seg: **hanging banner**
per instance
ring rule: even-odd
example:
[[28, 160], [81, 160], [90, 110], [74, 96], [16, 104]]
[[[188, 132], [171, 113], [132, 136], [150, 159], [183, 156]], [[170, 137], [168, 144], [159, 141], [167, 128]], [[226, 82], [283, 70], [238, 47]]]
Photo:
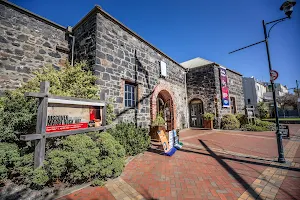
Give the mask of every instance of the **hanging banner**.
[[229, 91], [227, 75], [226, 68], [222, 67], [219, 68], [220, 72], [220, 79], [221, 89], [222, 103], [223, 107], [228, 107], [230, 106], [229, 95]]

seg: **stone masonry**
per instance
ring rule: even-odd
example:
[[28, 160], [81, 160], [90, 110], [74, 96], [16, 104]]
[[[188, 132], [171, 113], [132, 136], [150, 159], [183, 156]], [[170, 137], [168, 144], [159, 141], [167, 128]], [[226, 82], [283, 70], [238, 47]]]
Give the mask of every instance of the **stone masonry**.
[[[156, 100], [160, 91], [172, 99], [174, 127], [179, 128], [187, 127], [188, 112], [187, 103], [195, 98], [202, 99], [204, 106], [204, 112], [216, 113], [219, 118], [225, 114], [230, 112], [230, 108], [223, 108], [220, 101], [221, 97], [219, 75], [219, 65], [214, 63], [187, 69], [149, 43], [111, 16], [97, 5], [73, 28], [71, 33], [67, 32], [66, 28], [48, 20], [6, 1], [0, 0], [0, 95], [4, 90], [17, 88], [33, 76], [32, 72], [46, 65], [52, 65], [57, 68], [65, 65], [66, 61], [70, 61], [71, 55], [70, 49], [72, 41], [68, 35], [72, 33], [75, 38], [74, 55], [75, 62], [85, 60], [98, 78], [97, 83], [100, 88], [100, 99], [113, 102], [115, 113], [118, 121], [127, 121], [136, 122], [141, 126], [147, 127], [156, 116], [157, 109]], [[244, 104], [241, 74], [235, 72], [231, 70], [227, 70], [229, 84], [230, 96], [235, 97], [237, 113], [243, 112]], [[134, 84], [136, 88], [138, 104], [137, 108], [133, 107], [125, 107], [124, 98], [124, 91], [125, 83]], [[167, 77], [161, 77], [160, 66], [161, 61], [167, 64]], [[186, 90], [186, 75], [187, 77], [187, 95]]]
[[[213, 113], [217, 116], [218, 120], [225, 114], [230, 114], [230, 108], [222, 108], [221, 97], [220, 79], [219, 70], [219, 65], [215, 63], [211, 63], [206, 65], [192, 68], [189, 69], [187, 76], [187, 84], [188, 100], [189, 102], [194, 99], [201, 99], [203, 102], [204, 113], [209, 112]], [[242, 75], [227, 68], [227, 73], [229, 89], [229, 96], [235, 98], [236, 106], [236, 113], [244, 113], [244, 99], [242, 81]]]
[[[137, 119], [138, 125], [147, 126], [151, 124], [151, 113], [156, 111], [151, 110], [151, 101], [150, 99], [155, 88], [165, 89], [172, 94], [174, 103], [176, 107], [176, 112], [174, 117], [177, 128], [181, 128], [186, 119], [186, 110], [185, 87], [185, 69], [177, 63], [165, 55], [119, 22], [104, 11], [100, 7], [96, 7], [80, 22], [74, 27], [73, 31], [76, 38], [75, 53], [75, 59], [80, 60], [87, 59], [96, 74], [99, 78], [97, 82], [101, 87], [100, 98], [103, 100], [113, 99], [115, 111], [119, 121], [135, 121], [135, 108], [124, 108], [124, 86], [125, 82], [136, 83], [138, 88], [138, 97], [139, 103], [137, 111]], [[164, 61], [167, 65], [167, 77], [163, 78], [160, 77], [160, 61]], [[155, 87], [158, 85], [163, 85], [163, 87]]]
[[68, 42], [65, 37], [65, 28], [61, 26], [35, 15], [25, 10], [4, 1], [0, 1], [0, 79], [0, 93], [7, 89], [11, 89], [19, 87], [23, 81], [26, 81], [32, 77], [32, 72], [48, 64], [59, 66], [64, 65], [68, 58], [68, 52], [58, 51], [59, 47], [63, 47], [64, 49], [68, 49]]

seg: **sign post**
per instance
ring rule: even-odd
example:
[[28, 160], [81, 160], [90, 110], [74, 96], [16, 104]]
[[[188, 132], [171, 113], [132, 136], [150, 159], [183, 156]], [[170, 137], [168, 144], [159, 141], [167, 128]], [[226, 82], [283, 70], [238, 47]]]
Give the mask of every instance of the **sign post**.
[[34, 97], [39, 98], [37, 117], [36, 132], [35, 134], [21, 135], [19, 140], [26, 141], [36, 140], [35, 141], [34, 168], [42, 167], [45, 155], [46, 138], [65, 136], [88, 132], [105, 130], [112, 127], [110, 126], [106, 126], [106, 103], [96, 100], [68, 97], [54, 96], [49, 94], [50, 85], [49, 82], [41, 82], [40, 87], [40, 93], [25, 93], [25, 97]]

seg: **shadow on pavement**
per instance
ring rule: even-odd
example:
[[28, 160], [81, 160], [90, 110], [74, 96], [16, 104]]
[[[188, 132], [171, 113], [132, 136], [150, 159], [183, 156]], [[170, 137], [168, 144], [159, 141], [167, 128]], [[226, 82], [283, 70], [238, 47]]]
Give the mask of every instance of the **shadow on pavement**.
[[199, 140], [200, 142], [203, 146], [209, 153], [213, 158], [215, 158], [218, 163], [229, 173], [243, 186], [245, 190], [248, 190], [249, 194], [254, 198], [260, 200], [262, 200], [259, 196], [256, 191], [254, 191], [246, 181], [233, 169], [216, 154], [201, 140]]

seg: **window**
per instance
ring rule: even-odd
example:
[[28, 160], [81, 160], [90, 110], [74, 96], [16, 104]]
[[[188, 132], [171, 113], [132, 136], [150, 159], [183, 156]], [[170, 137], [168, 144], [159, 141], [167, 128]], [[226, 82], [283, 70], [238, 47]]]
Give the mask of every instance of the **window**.
[[250, 98], [249, 100], [248, 98], [248, 104], [252, 103], [251, 102]]
[[236, 107], [235, 98], [234, 97], [230, 97], [230, 109], [232, 114], [236, 114]]
[[135, 86], [134, 84], [126, 83], [125, 84], [125, 91], [124, 89], [125, 98], [124, 96], [125, 102], [125, 107], [134, 107], [135, 105]]

